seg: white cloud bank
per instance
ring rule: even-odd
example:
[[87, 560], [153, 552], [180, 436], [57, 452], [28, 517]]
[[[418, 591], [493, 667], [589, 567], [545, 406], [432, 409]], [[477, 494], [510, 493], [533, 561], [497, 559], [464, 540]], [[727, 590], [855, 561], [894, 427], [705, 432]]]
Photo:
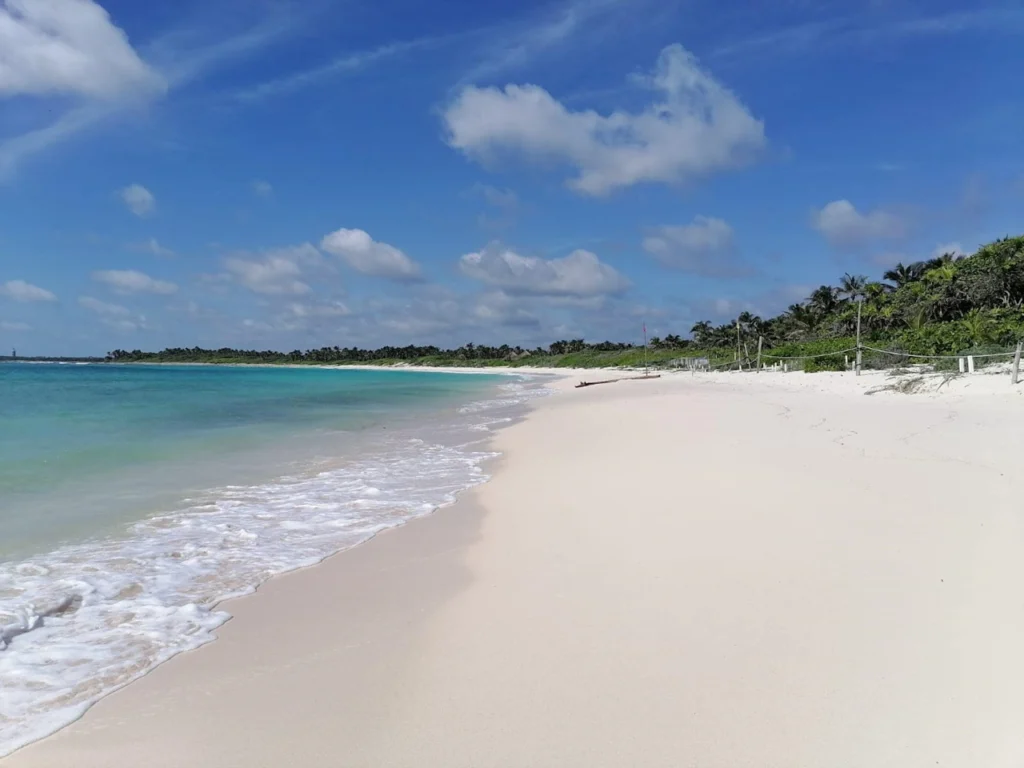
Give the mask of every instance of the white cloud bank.
[[94, 272], [92, 276], [95, 281], [106, 285], [117, 293], [122, 294], [129, 294], [146, 293], [162, 295], [174, 294], [179, 288], [173, 283], [155, 279], [141, 272], [133, 270], [102, 270]]
[[421, 275], [420, 267], [410, 258], [399, 249], [389, 244], [376, 241], [365, 231], [358, 229], [347, 229], [343, 228], [327, 235], [322, 239], [320, 247], [326, 252], [338, 257], [351, 268], [363, 274], [399, 281], [417, 281]]
[[904, 237], [906, 233], [906, 225], [900, 217], [892, 213], [879, 209], [863, 213], [859, 212], [850, 201], [844, 199], [831, 202], [812, 215], [812, 226], [823, 235], [830, 244], [838, 248], [856, 248], [880, 240], [895, 240]]
[[735, 261], [734, 231], [728, 223], [721, 219], [698, 215], [688, 225], [668, 225], [655, 228], [643, 241], [643, 248], [666, 267], [709, 277], [735, 277], [750, 273], [749, 269]]
[[159, 91], [166, 87], [163, 79], [142, 60], [131, 46], [125, 33], [113, 23], [107, 12], [93, 0], [0, 0], [0, 97], [21, 95], [72, 94], [97, 99], [111, 99], [131, 94]]
[[593, 253], [583, 250], [577, 250], [564, 257], [549, 260], [536, 257], [523, 256], [511, 250], [498, 246], [491, 246], [480, 251], [464, 255], [459, 262], [460, 271], [466, 276], [490, 286], [512, 293], [539, 295], [583, 297], [623, 293], [630, 285], [629, 281], [612, 267], [604, 263]]
[[306, 243], [298, 246], [277, 249], [265, 252], [261, 257], [253, 259], [236, 256], [227, 258], [224, 263], [229, 277], [252, 292], [267, 295], [302, 295], [312, 292], [311, 287], [301, 279], [304, 265], [319, 264], [323, 257], [312, 244]]
[[131, 332], [146, 328], [146, 316], [139, 314], [134, 314], [128, 307], [102, 301], [91, 296], [80, 296], [77, 303], [83, 308], [97, 315], [102, 323], [118, 331]]
[[12, 280], [0, 285], [0, 296], [23, 303], [42, 302], [50, 302], [58, 300], [56, 295], [45, 289], [21, 280]]
[[637, 114], [618, 110], [606, 116], [592, 110], [571, 111], [538, 85], [506, 85], [504, 89], [471, 86], [464, 88], [444, 112], [449, 145], [476, 159], [485, 159], [501, 150], [517, 152], [533, 160], [556, 160], [574, 167], [579, 174], [567, 184], [583, 194], [600, 195], [641, 182], [685, 183], [716, 172], [745, 165], [767, 144], [763, 122], [755, 118], [736, 96], [700, 67], [695, 57], [677, 43], [662, 50], [653, 73], [642, 82], [663, 97]]
[[83, 296], [78, 298], [78, 304], [82, 307], [97, 314], [110, 317], [121, 317], [130, 315], [131, 311], [127, 308], [122, 306], [102, 301], [93, 297]]
[[286, 310], [290, 315], [296, 318], [329, 318], [344, 317], [350, 315], [351, 311], [345, 303], [340, 301], [330, 301], [321, 303], [308, 303], [292, 302], [287, 305]]

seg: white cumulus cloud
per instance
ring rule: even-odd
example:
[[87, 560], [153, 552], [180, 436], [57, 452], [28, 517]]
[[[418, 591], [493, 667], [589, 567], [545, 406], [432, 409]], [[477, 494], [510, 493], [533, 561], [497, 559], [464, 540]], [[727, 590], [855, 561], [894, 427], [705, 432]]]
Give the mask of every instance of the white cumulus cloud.
[[155, 210], [156, 202], [155, 198], [150, 191], [143, 186], [138, 184], [133, 184], [124, 188], [120, 192], [121, 198], [130, 211], [135, 215], [141, 217], [147, 216]]
[[158, 257], [171, 258], [175, 256], [175, 252], [171, 249], [164, 246], [155, 238], [150, 238], [149, 240], [136, 246], [135, 249]]
[[892, 213], [879, 209], [863, 213], [859, 212], [850, 201], [844, 199], [831, 202], [815, 213], [812, 218], [812, 226], [821, 233], [830, 244], [838, 248], [856, 248], [875, 241], [901, 239], [906, 233], [906, 225], [900, 217]]
[[643, 83], [662, 97], [637, 114], [620, 110], [604, 116], [592, 110], [572, 111], [538, 85], [506, 85], [504, 89], [470, 86], [463, 89], [443, 113], [450, 145], [475, 158], [486, 158], [498, 151], [518, 152], [533, 160], [558, 160], [575, 168], [578, 174], [568, 185], [583, 194], [600, 195], [641, 182], [684, 183], [716, 172], [745, 165], [767, 144], [762, 121], [755, 118], [735, 95], [702, 69], [693, 55], [677, 44], [662, 50], [654, 71]]
[[338, 257], [351, 268], [361, 273], [398, 281], [408, 281], [420, 279], [420, 268], [415, 262], [399, 249], [389, 244], [376, 241], [365, 231], [358, 229], [347, 229], [343, 228], [327, 235], [321, 240], [321, 248], [326, 252]]
[[312, 292], [310, 286], [301, 279], [304, 265], [317, 264], [323, 258], [313, 245], [307, 243], [302, 245], [269, 251], [256, 258], [247, 258], [236, 256], [225, 259], [225, 268], [229, 277], [246, 288], [256, 293], [268, 295], [300, 295]]
[[130, 94], [163, 90], [165, 83], [136, 53], [124, 32], [113, 23], [108, 13], [93, 0], [0, 0], [0, 96], [47, 94], [72, 94], [105, 100]]
[[507, 295], [502, 291], [492, 291], [479, 296], [472, 308], [472, 313], [475, 318], [482, 322], [505, 326], [537, 327], [541, 324], [539, 318], [528, 310], [521, 306], [521, 299]]
[[127, 308], [119, 305], [102, 301], [93, 297], [83, 296], [78, 299], [79, 305], [88, 310], [100, 315], [113, 317], [130, 315], [131, 311]]
[[101, 270], [93, 273], [92, 277], [96, 281], [104, 284], [119, 294], [126, 294], [147, 293], [163, 295], [169, 295], [177, 292], [177, 285], [170, 282], [155, 279], [141, 272], [133, 270]]
[[45, 289], [21, 280], [12, 280], [0, 285], [0, 297], [5, 297], [22, 303], [39, 302], [49, 302], [56, 301], [56, 295]]
[[591, 251], [577, 250], [562, 258], [546, 259], [521, 255], [509, 249], [493, 245], [480, 251], [464, 255], [459, 262], [460, 271], [468, 277], [510, 293], [556, 296], [591, 296], [621, 293], [629, 287], [629, 281], [612, 267], [604, 263]]
[[144, 315], [134, 313], [126, 307], [104, 301], [88, 296], [80, 296], [77, 303], [85, 309], [96, 314], [104, 325], [122, 332], [131, 332], [146, 328], [146, 319]]
[[351, 311], [347, 305], [340, 301], [334, 301], [325, 303], [306, 303], [294, 302], [289, 304], [286, 309], [293, 316], [299, 318], [320, 318], [341, 317], [350, 315]]
[[688, 225], [668, 225], [655, 228], [643, 241], [643, 248], [665, 266], [704, 276], [719, 277], [740, 276], [751, 271], [735, 261], [734, 233], [730, 225], [723, 220], [699, 215]]

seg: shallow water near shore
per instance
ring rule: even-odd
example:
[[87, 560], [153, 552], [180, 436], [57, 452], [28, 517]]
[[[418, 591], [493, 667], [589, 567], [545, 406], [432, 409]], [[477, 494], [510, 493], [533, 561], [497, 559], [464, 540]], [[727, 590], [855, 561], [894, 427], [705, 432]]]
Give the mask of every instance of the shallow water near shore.
[[0, 599], [0, 757], [74, 720], [94, 701], [178, 653], [207, 642], [229, 615], [215, 608], [222, 599], [250, 592], [272, 575], [305, 566], [454, 500], [456, 493], [486, 479], [487, 432], [518, 417], [527, 399], [546, 393], [540, 382], [521, 377], [389, 371], [148, 366], [50, 366], [0, 365], [0, 373]]

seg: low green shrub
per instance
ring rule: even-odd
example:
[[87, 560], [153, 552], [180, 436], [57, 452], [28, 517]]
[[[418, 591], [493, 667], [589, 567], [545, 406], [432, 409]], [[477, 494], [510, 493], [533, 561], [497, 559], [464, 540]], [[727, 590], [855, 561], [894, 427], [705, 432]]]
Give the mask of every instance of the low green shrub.
[[846, 371], [846, 363], [842, 355], [839, 355], [814, 358], [804, 361], [804, 373], [810, 373], [828, 371]]

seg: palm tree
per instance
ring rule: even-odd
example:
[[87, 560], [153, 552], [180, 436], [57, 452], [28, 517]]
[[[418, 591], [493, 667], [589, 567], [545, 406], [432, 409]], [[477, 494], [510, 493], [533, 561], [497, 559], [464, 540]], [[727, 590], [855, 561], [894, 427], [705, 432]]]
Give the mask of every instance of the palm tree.
[[919, 262], [909, 265], [905, 265], [901, 262], [896, 264], [893, 268], [884, 273], [883, 279], [887, 280], [894, 284], [897, 289], [920, 279], [923, 271], [923, 264]]
[[759, 320], [759, 318], [757, 318], [748, 311], [740, 313], [736, 322], [740, 326], [742, 335], [747, 336], [755, 322]]
[[889, 292], [894, 288], [886, 283], [873, 281], [865, 284], [863, 291], [863, 295], [866, 301], [871, 302], [878, 302]]
[[826, 285], [822, 285], [811, 294], [807, 301], [807, 308], [809, 308], [821, 316], [825, 316], [831, 314], [838, 308], [837, 293], [837, 289]]
[[924, 262], [925, 268], [929, 270], [951, 264], [960, 259], [960, 255], [951, 252], [947, 252], [939, 256]]
[[813, 335], [821, 325], [822, 317], [814, 308], [800, 304], [792, 304], [785, 314], [793, 328], [788, 335], [799, 338]]
[[858, 275], [853, 275], [846, 273], [840, 279], [840, 285], [837, 293], [838, 297], [850, 301], [864, 298], [865, 294], [864, 290], [868, 281], [866, 276]]
[[690, 330], [694, 343], [698, 346], [706, 346], [711, 340], [713, 329], [711, 322], [706, 320], [702, 320], [694, 324]]

